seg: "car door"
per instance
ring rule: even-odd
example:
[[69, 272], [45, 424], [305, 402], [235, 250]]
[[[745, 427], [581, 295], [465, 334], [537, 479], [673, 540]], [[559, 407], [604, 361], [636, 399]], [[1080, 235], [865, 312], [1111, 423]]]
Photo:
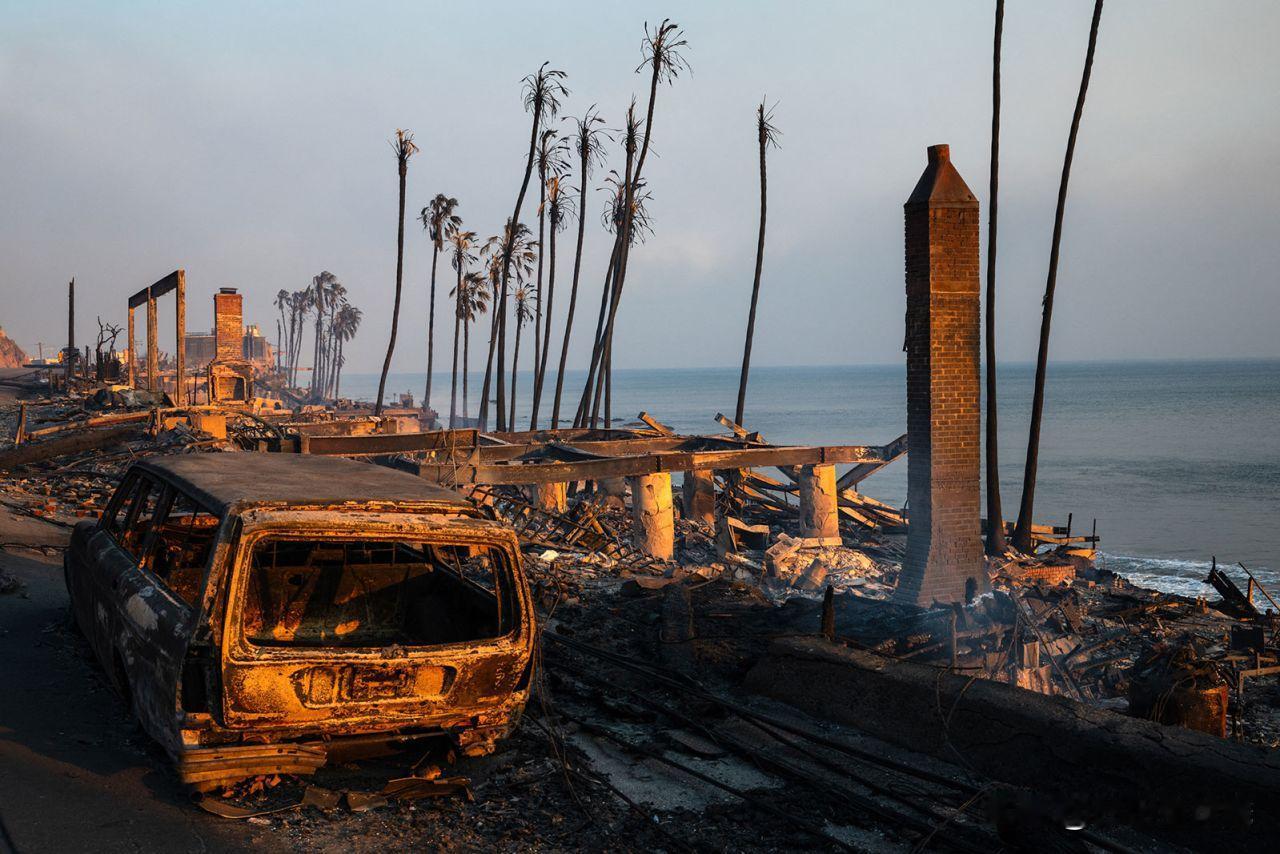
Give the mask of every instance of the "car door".
[[114, 594], [112, 579], [121, 572], [128, 557], [118, 545], [134, 513], [139, 491], [147, 485], [140, 472], [133, 470], [127, 474], [95, 528], [85, 531], [77, 530], [71, 541], [70, 567], [67, 576], [68, 591], [77, 621], [102, 665], [114, 679], [114, 638], [118, 629], [114, 615], [116, 610], [111, 601]]
[[174, 493], [165, 483], [143, 472], [120, 523], [104, 531], [110, 541], [102, 545], [97, 562], [101, 571], [93, 574], [98, 600], [106, 604], [109, 648], [104, 656], [119, 686], [127, 693], [131, 706], [150, 735], [168, 747], [175, 737], [176, 686], [192, 620], [192, 608], [148, 569], [154, 559], [159, 530], [173, 502]]

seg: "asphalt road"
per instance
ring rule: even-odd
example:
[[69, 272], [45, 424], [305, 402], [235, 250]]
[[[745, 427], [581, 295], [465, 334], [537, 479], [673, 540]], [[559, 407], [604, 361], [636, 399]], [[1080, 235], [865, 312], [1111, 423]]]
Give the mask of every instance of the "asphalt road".
[[59, 553], [47, 555], [10, 545], [16, 542], [62, 545], [68, 532], [38, 520], [18, 517], [0, 507], [0, 567], [23, 582], [23, 591], [0, 595], [0, 854], [37, 852], [236, 851], [258, 846], [281, 847], [266, 828], [214, 818], [193, 806], [175, 777], [166, 770], [165, 758], [134, 723], [123, 704], [105, 682], [85, 641], [66, 625], [66, 596]]

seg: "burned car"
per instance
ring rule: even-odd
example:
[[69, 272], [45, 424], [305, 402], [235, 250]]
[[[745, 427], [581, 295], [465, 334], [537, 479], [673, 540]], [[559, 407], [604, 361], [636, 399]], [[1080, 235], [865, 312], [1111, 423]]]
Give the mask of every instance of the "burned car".
[[171, 754], [183, 781], [204, 789], [257, 773], [310, 773], [330, 760], [382, 753], [416, 739], [446, 734], [468, 755], [484, 754], [513, 729], [528, 698], [533, 670], [534, 616], [513, 530], [481, 516], [461, 495], [401, 471], [343, 459], [260, 453], [204, 453], [145, 460], [130, 467], [99, 521], [77, 525], [64, 561], [73, 618], [147, 733]]

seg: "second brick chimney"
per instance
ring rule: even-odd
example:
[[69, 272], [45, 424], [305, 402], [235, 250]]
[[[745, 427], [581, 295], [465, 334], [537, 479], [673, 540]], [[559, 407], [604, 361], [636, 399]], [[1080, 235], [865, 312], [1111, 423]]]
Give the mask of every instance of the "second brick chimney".
[[219, 361], [244, 359], [243, 342], [244, 335], [242, 297], [235, 288], [223, 287], [214, 296], [214, 316], [215, 360]]

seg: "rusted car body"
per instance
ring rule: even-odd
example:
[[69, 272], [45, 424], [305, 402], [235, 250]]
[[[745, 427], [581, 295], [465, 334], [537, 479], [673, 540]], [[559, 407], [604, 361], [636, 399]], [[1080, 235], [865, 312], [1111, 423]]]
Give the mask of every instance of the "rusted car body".
[[448, 734], [466, 755], [485, 754], [514, 727], [528, 699], [534, 663], [534, 614], [516, 537], [509, 528], [480, 517], [458, 494], [389, 468], [337, 459], [294, 455], [225, 453], [156, 458], [133, 465], [99, 521], [78, 524], [64, 561], [73, 617], [147, 732], [171, 754], [183, 780], [202, 789], [258, 773], [308, 773], [332, 759], [381, 752], [413, 739]]

